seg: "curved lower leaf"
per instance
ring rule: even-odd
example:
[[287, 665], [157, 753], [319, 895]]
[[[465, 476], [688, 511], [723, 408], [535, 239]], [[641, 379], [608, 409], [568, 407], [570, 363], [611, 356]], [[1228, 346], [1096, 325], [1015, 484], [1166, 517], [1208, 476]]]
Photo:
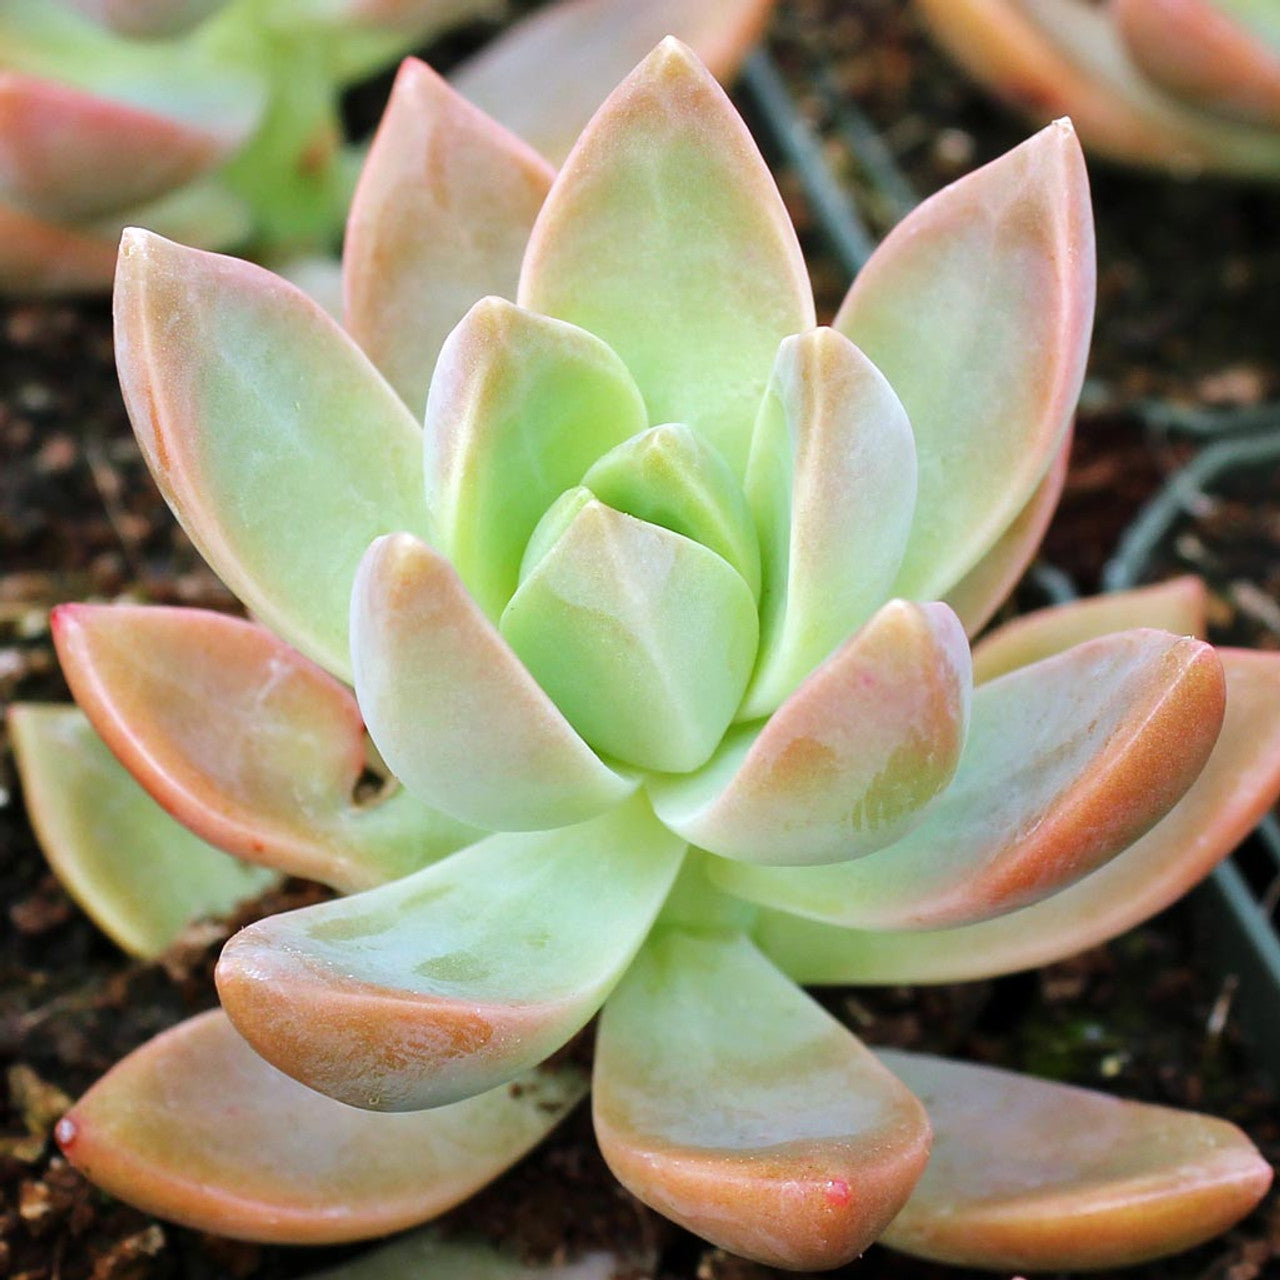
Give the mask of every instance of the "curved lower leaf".
[[763, 914], [756, 936], [769, 955], [800, 983], [882, 983], [951, 982], [982, 978], [1056, 962], [1121, 934], [1177, 901], [1240, 843], [1280, 796], [1280, 655], [1220, 649], [1227, 685], [1227, 707], [1221, 734], [1203, 771], [1172, 811], [1129, 849], [1079, 882], [1031, 906], [994, 919], [957, 928], [932, 931], [867, 932], [824, 925], [774, 911]]
[[90, 231], [62, 227], [0, 203], [0, 286], [6, 293], [69, 294], [97, 291], [109, 285], [116, 262], [116, 240]]
[[984, 685], [974, 693], [969, 736], [955, 779], [917, 827], [900, 842], [856, 862], [813, 868], [766, 868], [720, 860], [711, 871], [717, 883], [753, 901], [832, 923], [876, 929], [912, 929], [970, 924], [1016, 910], [1059, 892], [1119, 854], [1168, 812], [1200, 773], [1216, 741], [1225, 709], [1222, 666], [1209, 645], [1155, 631], [1131, 631], [1098, 639]]
[[362, 1108], [399, 1111], [438, 1106], [493, 1088], [547, 1057], [587, 1022], [629, 964], [674, 882], [684, 849], [638, 798], [600, 819], [550, 833], [495, 835], [413, 876], [352, 897], [268, 918], [240, 932], [225, 946], [217, 971], [219, 996], [238, 1029], [266, 1059], [314, 1089]]
[[143, 791], [96, 734], [82, 713], [74, 707], [15, 704], [8, 711], [8, 725], [28, 814], [48, 862], [70, 894], [102, 930], [125, 951], [148, 958], [160, 955], [193, 919], [225, 915], [240, 902], [260, 894], [277, 879], [272, 873], [246, 864], [206, 844], [169, 816]]
[[899, 1210], [925, 1167], [930, 1131], [919, 1103], [850, 1033], [783, 977], [740, 935], [698, 935], [669, 929], [654, 936], [605, 1007], [598, 1035], [594, 1076], [594, 1122], [602, 1150], [616, 1177], [645, 1203], [723, 1248], [768, 1264], [793, 1269], [824, 1269], [848, 1262], [876, 1238]]
[[994, 1069], [898, 1051], [879, 1050], [878, 1057], [922, 1099], [934, 1130], [934, 1145], [927, 1169], [901, 1214], [886, 1228], [882, 1243], [908, 1253], [953, 1264], [1003, 1270], [1111, 1270], [1183, 1250], [1221, 1233], [1254, 1207], [1271, 1182], [1271, 1168], [1237, 1127], [1207, 1116], [1113, 1098], [1092, 1091]]
[[538, 1143], [585, 1093], [585, 1080], [573, 1067], [539, 1068], [513, 1084], [444, 1108], [404, 1115], [378, 1114], [349, 1107], [305, 1088], [256, 1056], [222, 1013], [215, 1010], [181, 1024], [130, 1054], [93, 1087], [60, 1122], [55, 1133], [68, 1159], [98, 1186], [142, 1209], [199, 1230], [266, 1243], [322, 1244], [378, 1237], [434, 1218], [481, 1188]]
[[63, 669], [77, 701], [116, 755], [159, 804], [196, 834], [236, 856], [352, 891], [410, 872], [480, 837], [476, 830], [395, 796], [378, 811], [357, 804], [355, 794], [367, 761], [361, 713], [349, 690], [259, 625], [203, 610], [119, 605], [62, 605], [53, 614], [53, 632]]

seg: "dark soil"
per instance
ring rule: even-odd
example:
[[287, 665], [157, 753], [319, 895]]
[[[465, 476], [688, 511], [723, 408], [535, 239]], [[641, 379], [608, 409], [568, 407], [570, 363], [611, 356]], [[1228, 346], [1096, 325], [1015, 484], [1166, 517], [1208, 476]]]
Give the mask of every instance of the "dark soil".
[[[352, 1250], [286, 1250], [225, 1241], [155, 1221], [96, 1192], [58, 1157], [49, 1134], [67, 1102], [125, 1053], [164, 1027], [213, 1003], [212, 962], [228, 932], [254, 917], [313, 899], [316, 888], [296, 882], [232, 920], [196, 926], [158, 965], [132, 963], [103, 939], [49, 875], [28, 829], [8, 754], [0, 762], [0, 1131], [0, 1274], [37, 1280], [159, 1280], [167, 1277], [262, 1279], [308, 1274]], [[1182, 407], [1249, 407], [1280, 393], [1280, 257], [1278, 193], [1096, 171], [1102, 257], [1100, 317], [1089, 393], [1063, 509], [1046, 543], [1049, 557], [1090, 588], [1140, 505], [1197, 450], [1197, 441], [1144, 429], [1138, 409], [1152, 397]], [[62, 599], [127, 598], [234, 610], [235, 603], [191, 549], [151, 485], [128, 430], [112, 367], [108, 307], [104, 304], [6, 304], [0, 315], [0, 701], [66, 698], [48, 637], [48, 609]], [[1242, 1125], [1273, 1161], [1280, 1160], [1280, 1118], [1273, 1089], [1253, 1069], [1232, 1009], [1232, 984], [1200, 960], [1189, 913], [1180, 909], [1114, 943], [1039, 973], [953, 987], [823, 992], [822, 999], [868, 1041], [940, 1051], [1225, 1116]], [[780, 11], [772, 48], [796, 85], [821, 85], [827, 75], [882, 129], [915, 188], [924, 193], [1022, 139], [1027, 130], [988, 105], [924, 44], [898, 0], [790, 0]], [[479, 1233], [540, 1260], [605, 1246], [642, 1273], [682, 1280], [753, 1280], [771, 1273], [709, 1249], [640, 1206], [607, 1175], [581, 1108], [549, 1142], [444, 1223], [452, 1231]], [[1276, 605], [1280, 538], [1280, 482], [1265, 474], [1209, 500], [1196, 527], [1180, 525], [1151, 573], [1206, 569], [1219, 588], [1222, 636], [1235, 639], [1241, 616]], [[1188, 1255], [1124, 1273], [1136, 1280], [1260, 1280], [1280, 1272], [1280, 1204], [1274, 1196], [1237, 1231]], [[806, 110], [825, 129], [829, 153], [885, 227], [892, 203], [843, 153], [828, 99], [807, 87]], [[872, 1250], [849, 1275], [937, 1280], [968, 1275]], [[814, 276], [828, 314], [845, 286], [840, 267], [819, 253]], [[374, 116], [385, 82], [352, 105], [360, 120]], [[809, 220], [796, 182], [782, 178], [798, 217]]]

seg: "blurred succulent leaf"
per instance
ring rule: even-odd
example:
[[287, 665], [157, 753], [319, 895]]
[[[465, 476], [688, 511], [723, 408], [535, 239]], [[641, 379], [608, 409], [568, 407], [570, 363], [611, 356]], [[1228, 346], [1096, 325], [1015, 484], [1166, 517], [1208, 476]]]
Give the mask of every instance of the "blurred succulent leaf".
[[[556, 163], [562, 162], [594, 113], [623, 78], [664, 36], [674, 36], [689, 45], [714, 76], [726, 82], [761, 36], [775, 0], [645, 0], [573, 0], [569, 3], [547, 5], [521, 20], [454, 71], [451, 78], [460, 93]], [[549, 79], [555, 79], [555, 93], [544, 92]]]
[[356, 1106], [392, 1112], [439, 1106], [507, 1082], [563, 1045], [596, 1011], [638, 950], [678, 872], [685, 845], [658, 823], [639, 796], [598, 819], [549, 833], [497, 834], [409, 877], [351, 897], [267, 918], [241, 931], [225, 946], [217, 970], [219, 997], [238, 1029], [264, 1057], [305, 1085]]
[[1147, 77], [1173, 95], [1211, 111], [1280, 129], [1280, 16], [1275, 5], [1246, 0], [1117, 0], [1112, 5], [1115, 20], [1129, 54]]
[[415, 413], [422, 413], [433, 368], [446, 337], [472, 306], [486, 295], [514, 296], [525, 244], [554, 172], [531, 148], [476, 109], [422, 62], [410, 58], [402, 65], [357, 186], [348, 219], [343, 258], [346, 327]]
[[603, 754], [646, 769], [677, 772], [698, 768], [708, 760], [732, 720], [748, 681], [757, 646], [757, 605], [748, 585], [725, 560], [698, 542], [590, 500], [577, 510], [567, 528], [528, 573], [502, 615], [501, 630], [512, 648], [586, 741]]
[[13, 293], [72, 294], [100, 286], [111, 277], [116, 261], [115, 241], [87, 231], [63, 227], [0, 202], [0, 289]]
[[783, 341], [751, 441], [745, 486], [760, 536], [763, 580], [760, 656], [738, 719], [749, 720], [772, 712], [868, 618], [889, 593], [910, 536], [915, 497], [916, 467], [910, 424], [894, 391], [865, 356], [836, 330], [822, 328]]
[[834, 322], [874, 362], [900, 397], [914, 432], [918, 469], [916, 516], [894, 594], [924, 600], [942, 597], [989, 552], [1032, 497], [1063, 445], [1082, 382], [1093, 315], [1095, 271], [1088, 181], [1078, 143], [1069, 122], [1059, 121], [1008, 153], [939, 192], [902, 219], [856, 278]]
[[1170, 1108], [1126, 1101], [1077, 1087], [915, 1053], [879, 1049], [880, 1060], [922, 1099], [935, 1133], [928, 1167], [903, 1211], [886, 1230], [882, 1240], [891, 1247], [919, 1257], [993, 1270], [1105, 1270], [1133, 1265], [1196, 1245], [1228, 1228], [1257, 1203], [1271, 1182], [1271, 1169], [1244, 1134], [1226, 1121]]
[[147, 232], [130, 230], [122, 245], [116, 292], [116, 352], [125, 399], [140, 445], [156, 481], [193, 541], [232, 590], [269, 626], [328, 670], [349, 679], [348, 607], [357, 562], [374, 537], [398, 529], [422, 531], [428, 521], [419, 483], [420, 431], [401, 403], [350, 339], [321, 308], [292, 286], [252, 264], [182, 247]]
[[749, 133], [718, 84], [685, 46], [668, 38], [620, 85], [588, 125], [557, 179], [536, 222], [523, 265], [518, 298], [522, 306], [577, 324], [602, 338], [620, 355], [643, 393], [650, 423], [681, 422], [701, 433], [741, 475], [746, 462], [751, 430], [780, 340], [814, 325], [811, 291], [799, 246], [776, 186]]
[[317, 1094], [267, 1064], [239, 1036], [224, 1013], [213, 1011], [179, 1024], [127, 1056], [89, 1090], [61, 1122], [56, 1133], [67, 1157], [98, 1185], [155, 1214], [201, 1231], [270, 1243], [329, 1244], [380, 1235], [425, 1222], [459, 1203], [518, 1160], [563, 1118], [587, 1090], [583, 1074], [573, 1066], [540, 1067], [519, 1078], [519, 1088], [500, 1088], [439, 1109], [394, 1115], [356, 1109]]
[[773, 868], [721, 861], [710, 872], [720, 885], [753, 901], [830, 923], [880, 929], [916, 929], [973, 923], [1023, 907], [1064, 889], [1122, 851], [1168, 812], [1201, 771], [1219, 734], [1225, 702], [1222, 668], [1212, 648], [1198, 641], [1140, 629], [1098, 639], [984, 685], [974, 692], [969, 734], [955, 779], [916, 828], [896, 844], [858, 861], [827, 867]]
[[929, 1157], [929, 1126], [919, 1102], [850, 1033], [778, 972], [741, 936], [663, 930], [655, 934], [606, 1005], [599, 1030], [594, 1073], [594, 1121], [602, 1152], [617, 1178], [645, 1203], [721, 1247], [771, 1265], [804, 1270], [839, 1266], [860, 1254], [900, 1210]]
[[159, 804], [204, 840], [244, 859], [350, 890], [367, 887], [415, 870], [477, 839], [481, 833], [396, 795], [385, 813], [358, 805], [355, 792], [367, 763], [361, 712], [349, 690], [260, 626], [204, 610], [122, 605], [64, 605], [54, 613], [54, 632], [62, 667], [78, 703], [114, 752]]
[[565, 1262], [527, 1262], [485, 1240], [443, 1238], [435, 1228], [427, 1228], [402, 1237], [351, 1260], [312, 1276], [310, 1280], [409, 1280], [414, 1277], [440, 1276], [452, 1280], [612, 1280], [626, 1268], [626, 1259], [599, 1249]]
[[436, 542], [486, 613], [496, 620], [517, 588], [522, 554], [540, 517], [562, 492], [576, 485], [590, 465], [604, 452], [647, 427], [644, 403], [625, 365], [603, 341], [573, 325], [532, 313], [494, 296], [477, 303], [445, 342], [432, 382], [425, 415], [426, 489]]
[[971, 689], [968, 647], [958, 621], [946, 606], [891, 602], [809, 677], [767, 722], [735, 729], [709, 763], [695, 774], [656, 779], [648, 785], [656, 810], [665, 823], [694, 844], [726, 857], [775, 865], [844, 862], [892, 844], [923, 818], [927, 804], [951, 782], [964, 747]]
[[481, 612], [446, 559], [409, 535], [394, 535], [375, 541], [362, 563], [352, 598], [352, 635], [357, 694], [372, 737], [394, 774], [426, 802], [491, 830], [548, 828], [579, 822], [623, 800], [636, 787], [599, 760]]
[[654, 427], [629, 438], [596, 461], [583, 478], [583, 486], [607, 506], [701, 543], [733, 566], [756, 596], [760, 586], [760, 550], [756, 527], [742, 487], [722, 457], [702, 437], [684, 425], [668, 423]]
[[175, 36], [190, 31], [227, 4], [229, 0], [64, 0], [69, 6], [124, 35], [142, 38], [159, 38]]
[[48, 862], [73, 898], [111, 939], [129, 953], [148, 958], [161, 954], [191, 920], [227, 914], [241, 901], [254, 897], [275, 882], [275, 874], [235, 859], [200, 840], [161, 809], [118, 762], [78, 708], [17, 703], [9, 709], [8, 724], [27, 811]]

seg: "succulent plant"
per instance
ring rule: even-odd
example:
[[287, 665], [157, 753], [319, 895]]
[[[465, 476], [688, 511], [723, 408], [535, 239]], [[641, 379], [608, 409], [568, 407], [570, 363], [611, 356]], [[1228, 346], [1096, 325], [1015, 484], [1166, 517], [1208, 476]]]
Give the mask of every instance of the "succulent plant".
[[[501, 10], [501, 0], [0, 0], [0, 290], [73, 293], [110, 287], [121, 227], [132, 222], [207, 248], [245, 247], [281, 263], [330, 248], [341, 232], [360, 151], [344, 141], [339, 93], [450, 26]], [[556, 161], [613, 85], [663, 34], [674, 30], [702, 52], [717, 74], [730, 75], [759, 34], [773, 0], [719, 0], [691, 7], [680, 0], [566, 0], [521, 22], [456, 70], [457, 81], [468, 95]]]
[[[66, 605], [53, 616], [58, 654], [81, 709], [20, 707], [10, 717], [28, 802], [50, 855], [122, 942], [156, 948], [196, 897], [153, 851], [207, 868], [210, 900], [245, 888], [215, 850], [327, 883], [346, 896], [257, 922], [230, 939], [217, 968], [222, 1008], [169, 1031], [113, 1068], [61, 1122], [68, 1157], [100, 1185], [162, 1216], [228, 1234], [293, 1243], [356, 1239], [426, 1221], [511, 1164], [552, 1126], [586, 1084], [560, 1049], [601, 1009], [593, 1067], [595, 1130], [616, 1176], [646, 1203], [724, 1248], [785, 1267], [833, 1267], [880, 1239], [921, 1256], [1002, 1268], [1110, 1267], [1188, 1245], [1222, 1229], [1258, 1201], [1271, 1170], [1228, 1123], [921, 1055], [868, 1050], [796, 984], [936, 982], [1027, 968], [1111, 937], [1170, 903], [1228, 852], [1280, 791], [1280, 656], [1215, 650], [1202, 642], [1204, 590], [1192, 579], [1030, 616], [969, 647], [1032, 558], [1061, 489], [1093, 309], [1094, 267], [1086, 172], [1071, 125], [1060, 122], [919, 206], [887, 239], [854, 283], [832, 327], [818, 327], [800, 248], [772, 177], [724, 93], [687, 47], [668, 39], [600, 107], [558, 174], [419, 63], [405, 63], [355, 196], [345, 255], [346, 328], [265, 269], [131, 230], [123, 242], [116, 291], [118, 367], [141, 448], [184, 529], [257, 620], [138, 605]], [[156, 898], [184, 896], [157, 926]]]
[[926, 24], [969, 74], [1015, 108], [1041, 120], [1070, 113], [1086, 146], [1118, 161], [1186, 173], [1219, 172], [1255, 177], [1280, 178], [1280, 10], [1269, 0], [1007, 0], [917, 0]]

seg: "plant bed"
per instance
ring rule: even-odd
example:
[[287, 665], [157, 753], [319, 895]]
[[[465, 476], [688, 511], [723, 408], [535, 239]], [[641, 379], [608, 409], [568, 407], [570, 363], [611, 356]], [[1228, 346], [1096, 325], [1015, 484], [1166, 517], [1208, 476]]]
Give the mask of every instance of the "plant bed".
[[[79, 1276], [277, 1276], [307, 1274], [353, 1252], [261, 1248], [199, 1236], [112, 1205], [53, 1157], [48, 1132], [62, 1092], [74, 1094], [141, 1039], [212, 1002], [211, 961], [231, 923], [194, 928], [160, 966], [125, 962], [67, 900], [47, 873], [24, 826], [8, 768], [3, 822], [7, 915], [0, 947], [4, 967], [0, 1030], [8, 1071], [1, 1173], [9, 1206], [3, 1222], [10, 1274]], [[50, 603], [89, 594], [229, 607], [230, 601], [176, 530], [150, 486], [124, 423], [110, 370], [108, 324], [103, 306], [7, 308], [2, 323], [26, 339], [25, 353], [4, 370], [13, 383], [0, 388], [6, 519], [13, 521], [15, 554], [0, 586], [4, 631], [0, 660], [6, 698], [45, 699], [65, 696], [49, 646], [45, 619]], [[1110, 946], [1038, 973], [954, 987], [830, 991], [822, 999], [871, 1042], [937, 1050], [1226, 1116], [1243, 1125], [1274, 1161], [1280, 1154], [1274, 1094], [1242, 1053], [1230, 990], [1212, 966], [1190, 963], [1191, 922], [1180, 910]], [[651, 1214], [615, 1185], [601, 1163], [583, 1111], [536, 1153], [445, 1223], [446, 1230], [481, 1234], [540, 1260], [605, 1246], [643, 1274], [728, 1278], [768, 1273], [705, 1248]], [[1181, 1258], [1126, 1273], [1136, 1277], [1263, 1277], [1280, 1255], [1280, 1224], [1273, 1201], [1231, 1235]], [[1133, 477], [1134, 439], [1146, 459], [1149, 445], [1137, 434], [1106, 448], [1112, 433], [1101, 430], [1084, 458], [1093, 475], [1073, 489], [1101, 505], [1114, 481]], [[965, 1276], [875, 1249], [855, 1269], [864, 1276]], [[1145, 464], [1133, 495], [1120, 503], [1122, 523], [1188, 447], [1175, 442], [1169, 459]], [[1093, 530], [1097, 520], [1069, 502], [1062, 520]], [[1094, 531], [1091, 564], [1110, 552], [1106, 534]], [[279, 898], [246, 912], [236, 924], [283, 905]], [[294, 884], [285, 903], [307, 902], [311, 889]], [[1091, 572], [1083, 560], [1070, 565], [1082, 580]]]

